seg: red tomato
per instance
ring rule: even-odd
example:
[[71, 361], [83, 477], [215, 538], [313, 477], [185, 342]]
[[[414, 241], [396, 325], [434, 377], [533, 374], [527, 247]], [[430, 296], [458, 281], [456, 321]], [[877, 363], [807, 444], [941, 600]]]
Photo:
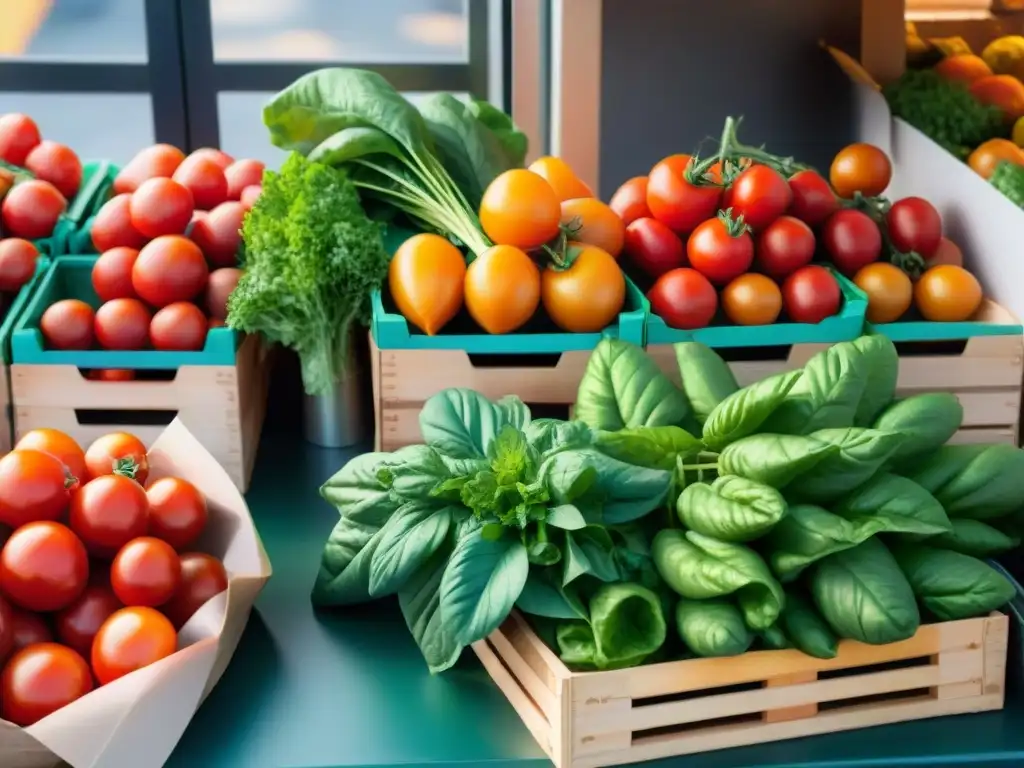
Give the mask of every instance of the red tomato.
[[721, 197], [721, 188], [716, 186], [697, 186], [689, 183], [684, 175], [691, 156], [681, 154], [669, 156], [654, 166], [648, 178], [647, 195], [647, 204], [652, 216], [679, 234], [689, 234], [702, 222], [714, 215]]
[[156, 607], [171, 599], [181, 582], [181, 567], [178, 555], [168, 543], [154, 537], [144, 536], [135, 539], [124, 545], [114, 558], [111, 565], [111, 585], [116, 596], [127, 606], [143, 606]]
[[96, 477], [117, 473], [132, 477], [141, 485], [145, 486], [145, 479], [150, 473], [150, 462], [145, 454], [145, 445], [134, 435], [123, 432], [112, 432], [96, 439], [85, 452], [85, 465], [89, 472], [89, 477]]
[[804, 170], [793, 175], [788, 181], [793, 197], [788, 213], [812, 227], [816, 227], [831, 215], [838, 207], [836, 196], [828, 182], [819, 174], [812, 170]]
[[744, 222], [755, 231], [761, 231], [788, 209], [793, 199], [793, 193], [785, 179], [776, 171], [764, 165], [754, 165], [739, 174], [725, 193], [723, 201], [723, 208], [731, 208], [734, 216], [742, 216]]
[[184, 152], [168, 144], [157, 144], [141, 151], [123, 168], [114, 180], [114, 190], [116, 194], [129, 193], [134, 192], [141, 184], [150, 179], [159, 177], [170, 178], [174, 172], [184, 159]]
[[745, 225], [739, 220], [730, 218], [725, 212], [716, 218], [707, 220], [699, 225], [690, 236], [686, 244], [687, 256], [691, 266], [715, 284], [723, 285], [750, 269], [754, 255], [753, 241]]
[[0, 291], [9, 292], [17, 292], [26, 283], [30, 280], [35, 271], [39, 252], [35, 245], [27, 240], [16, 238], [0, 239]]
[[756, 257], [758, 266], [766, 274], [778, 279], [782, 278], [811, 261], [814, 255], [816, 243], [814, 234], [810, 227], [800, 219], [790, 216], [781, 216], [762, 231], [757, 240]]
[[262, 162], [252, 159], [240, 159], [235, 162], [225, 169], [228, 199], [233, 200], [240, 200], [243, 192], [248, 187], [261, 185], [265, 166]]
[[228, 579], [223, 564], [217, 559], [205, 553], [187, 553], [181, 555], [182, 582], [173, 598], [160, 609], [168, 617], [176, 628], [180, 629], [194, 613], [213, 597], [225, 591], [228, 586]]
[[89, 372], [88, 379], [95, 381], [120, 382], [131, 381], [135, 379], [135, 374], [134, 370], [126, 369], [95, 369]]
[[49, 306], [43, 313], [40, 319], [40, 330], [48, 346], [55, 349], [66, 350], [85, 350], [92, 346], [94, 338], [94, 313], [91, 307], [84, 302], [76, 299], [63, 299]]
[[262, 191], [261, 185], [250, 185], [243, 189], [240, 197], [240, 201], [247, 210], [251, 210], [258, 199]]
[[48, 237], [52, 234], [58, 220], [67, 208], [67, 201], [55, 187], [47, 181], [36, 179], [17, 184], [6, 194], [0, 207], [0, 224], [7, 236], [19, 237], [32, 240]]
[[685, 250], [682, 240], [666, 225], [654, 218], [641, 218], [632, 222], [626, 229], [624, 252], [635, 265], [652, 277], [657, 278], [669, 271], [685, 265]]
[[84, 451], [72, 437], [61, 431], [50, 428], [38, 428], [25, 433], [15, 444], [15, 449], [40, 451], [50, 455], [57, 459], [64, 465], [67, 474], [79, 481], [84, 483], [87, 478], [87, 473]]
[[689, 268], [676, 268], [659, 277], [649, 292], [648, 297], [653, 312], [664, 320], [670, 327], [690, 330], [707, 326], [714, 317], [718, 304], [718, 297], [712, 285], [701, 273]]
[[24, 168], [26, 159], [31, 150], [41, 142], [41, 136], [38, 126], [31, 118], [23, 114], [11, 113], [0, 116], [0, 160]]
[[246, 212], [245, 206], [239, 202], [229, 201], [219, 205], [206, 216], [195, 222], [189, 236], [200, 248], [208, 260], [215, 266], [235, 266], [238, 261], [238, 253], [242, 244], [241, 229]]
[[148, 474], [149, 467], [146, 449], [142, 442], [136, 437], [127, 433], [115, 432], [103, 436], [94, 441], [85, 452], [85, 460], [89, 476], [93, 478], [117, 472], [133, 478], [144, 487]]
[[876, 223], [866, 214], [857, 210], [847, 209], [838, 211], [826, 220], [822, 235], [825, 248], [838, 270], [845, 275], [852, 276], [864, 266], [879, 259], [882, 249], [882, 240], [881, 233]]
[[154, 481], [146, 490], [150, 508], [149, 523], [151, 535], [168, 543], [176, 549], [181, 550], [195, 542], [205, 527], [208, 515], [206, 500], [202, 493], [193, 485], [184, 479], [172, 477], [166, 477]]
[[69, 528], [51, 520], [43, 520], [23, 525], [12, 534], [0, 552], [0, 590], [11, 600], [22, 608], [37, 611], [57, 611], [69, 605], [84, 591], [88, 577], [88, 555], [81, 541]]
[[88, 663], [74, 650], [55, 643], [44, 643], [24, 648], [10, 659], [0, 676], [0, 699], [2, 706], [0, 713], [3, 719], [24, 727], [30, 726], [88, 693], [93, 689], [93, 680]]
[[919, 197], [908, 197], [893, 203], [886, 217], [886, 223], [893, 246], [901, 253], [915, 252], [925, 259], [931, 259], [939, 248], [942, 238], [942, 221], [938, 212], [932, 204]]
[[131, 222], [130, 207], [131, 195], [126, 193], [117, 195], [109, 200], [101, 207], [92, 224], [91, 239], [96, 250], [102, 254], [112, 249], [123, 247], [136, 250], [142, 247], [148, 239], [135, 229]]
[[633, 222], [642, 218], [651, 218], [651, 213], [647, 204], [648, 176], [639, 176], [630, 179], [623, 183], [611, 198], [609, 205], [612, 209], [622, 220], [627, 227]]
[[231, 267], [225, 267], [211, 271], [205, 297], [206, 309], [212, 319], [226, 320], [227, 315], [227, 307], [229, 298], [243, 275], [242, 270]]
[[825, 267], [810, 265], [799, 269], [788, 277], [783, 284], [782, 291], [785, 310], [791, 321], [799, 323], [817, 323], [838, 313], [841, 301], [841, 294], [838, 283], [835, 278]]
[[176, 302], [191, 300], [200, 294], [206, 285], [209, 273], [206, 261], [200, 248], [189, 239], [179, 235], [168, 235], [154, 239], [142, 249], [132, 268], [132, 284], [139, 297], [155, 307], [163, 307]]
[[132, 298], [118, 298], [105, 303], [96, 311], [94, 324], [96, 339], [104, 349], [115, 350], [139, 350], [145, 347], [149, 338], [149, 328], [151, 317], [150, 311], [140, 300]]
[[224, 171], [236, 161], [228, 154], [219, 149], [213, 148], [201, 148], [192, 152], [188, 157], [195, 158], [200, 158], [212, 160], [216, 165]]
[[116, 247], [102, 253], [93, 266], [91, 274], [91, 279], [94, 290], [101, 301], [105, 302], [121, 298], [137, 298], [131, 280], [132, 269], [140, 251], [127, 247]]
[[100, 684], [105, 685], [129, 673], [154, 663], [174, 653], [177, 647], [177, 634], [171, 622], [156, 610], [146, 607], [126, 607], [111, 615], [102, 626], [94, 639], [91, 655], [93, 673]]
[[204, 156], [189, 155], [175, 171], [172, 178], [191, 192], [195, 209], [210, 210], [227, 199], [228, 187], [224, 171], [215, 160]]
[[50, 140], [43, 140], [31, 151], [26, 159], [25, 167], [38, 178], [53, 184], [64, 197], [69, 200], [75, 197], [81, 185], [83, 173], [82, 164], [76, 153], [67, 146]]
[[30, 522], [44, 520], [55, 520], [61, 517], [67, 508], [69, 501], [69, 488], [75, 481], [68, 474], [61, 460], [39, 450], [18, 448], [0, 458], [0, 522], [16, 529]]
[[53, 633], [45, 621], [38, 615], [34, 613], [15, 608], [13, 610], [12, 653], [30, 645], [49, 642], [53, 641]]
[[194, 209], [192, 193], [185, 186], [171, 179], [159, 177], [144, 181], [131, 196], [129, 208], [132, 227], [148, 238], [157, 238], [164, 235], [180, 235], [185, 231], [191, 220]]
[[86, 657], [90, 654], [93, 641], [103, 623], [114, 613], [124, 607], [108, 586], [88, 585], [83, 593], [76, 601], [56, 615], [56, 631], [59, 641]]
[[181, 301], [165, 306], [154, 315], [150, 324], [149, 334], [155, 349], [163, 351], [196, 351], [204, 349], [208, 328], [207, 318], [199, 308], [191, 302]]
[[122, 475], [111, 474], [97, 477], [84, 484], [71, 498], [69, 521], [71, 529], [79, 536], [91, 555], [99, 557], [112, 557], [129, 542], [147, 534], [149, 503], [146, 491], [138, 482]]
[[14, 648], [15, 634], [15, 610], [6, 599], [0, 596], [0, 662], [6, 660], [8, 656]]

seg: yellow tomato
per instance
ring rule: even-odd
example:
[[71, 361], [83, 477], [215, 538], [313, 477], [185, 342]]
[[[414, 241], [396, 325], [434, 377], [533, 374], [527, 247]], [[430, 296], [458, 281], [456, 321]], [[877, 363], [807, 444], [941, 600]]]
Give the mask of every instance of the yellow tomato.
[[390, 293], [400, 313], [411, 323], [428, 335], [434, 335], [457, 314], [462, 304], [466, 266], [463, 254], [446, 239], [434, 234], [419, 234], [408, 239], [399, 247], [389, 265], [388, 282]]
[[963, 268], [952, 265], [939, 265], [929, 269], [923, 274], [914, 287], [914, 302], [923, 316], [929, 321], [946, 322], [958, 322], [968, 320], [979, 309], [983, 296], [980, 284], [974, 276]]
[[560, 269], [550, 266], [543, 271], [541, 283], [541, 296], [544, 309], [555, 324], [565, 331], [579, 333], [598, 332], [612, 323], [623, 307], [625, 296], [625, 278], [618, 264], [612, 256], [600, 248], [580, 243], [574, 243], [569, 247], [571, 263], [567, 268]]
[[592, 190], [578, 178], [570, 166], [562, 159], [551, 156], [544, 156], [533, 162], [528, 169], [545, 179], [552, 187], [560, 201], [577, 198], [583, 198], [594, 197]]
[[533, 316], [539, 303], [541, 286], [540, 272], [537, 266], [523, 250], [509, 245], [496, 245], [486, 251], [470, 264], [465, 276], [465, 305], [473, 319], [487, 332], [493, 334], [509, 333], [521, 327]]
[[767, 276], [753, 273], [748, 273], [735, 278], [722, 291], [721, 298], [723, 310], [730, 321], [738, 325], [767, 325], [775, 322], [782, 310], [782, 294], [777, 284]]
[[912, 303], [913, 286], [908, 274], [891, 263], [877, 262], [865, 266], [858, 271], [854, 277], [854, 283], [867, 294], [868, 300], [867, 317], [868, 321], [877, 324], [894, 322], [904, 315]]
[[485, 191], [480, 206], [479, 216], [482, 227], [487, 236], [496, 244], [508, 245], [527, 250], [539, 247], [558, 235], [561, 215], [560, 202], [550, 184], [537, 174], [525, 169], [514, 169], [503, 173], [493, 180]]
[[622, 220], [610, 206], [595, 198], [578, 198], [561, 202], [561, 225], [570, 232], [571, 238], [576, 241], [592, 245], [602, 249], [617, 258], [622, 250], [625, 236], [625, 226]]

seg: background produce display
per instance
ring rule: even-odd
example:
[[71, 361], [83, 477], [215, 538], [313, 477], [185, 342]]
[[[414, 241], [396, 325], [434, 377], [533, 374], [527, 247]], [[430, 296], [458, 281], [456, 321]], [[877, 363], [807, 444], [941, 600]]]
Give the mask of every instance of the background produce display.
[[465, 646], [489, 636], [516, 607], [533, 618], [538, 633], [574, 668], [611, 669], [679, 656], [733, 656], [753, 647], [795, 647], [813, 656], [833, 657], [839, 637], [878, 645], [912, 637], [925, 614], [941, 621], [983, 615], [1010, 600], [1015, 588], [981, 559], [1017, 547], [1024, 451], [1009, 445], [945, 445], [960, 425], [963, 411], [955, 396], [939, 393], [894, 399], [899, 362], [892, 342], [878, 334], [831, 346], [802, 368], [738, 388], [726, 363], [707, 347], [691, 342], [676, 346], [683, 388], [674, 386], [640, 348], [607, 338], [594, 350], [579, 389], [573, 421], [534, 418], [516, 397], [493, 402], [470, 390], [449, 389], [428, 400], [419, 418], [425, 444], [354, 458], [320, 489], [342, 514], [326, 544], [312, 599], [320, 605], [348, 605], [396, 593], [407, 623], [432, 672], [450, 668]]
[[228, 588], [228, 575], [221, 560], [194, 549], [208, 521], [207, 499], [191, 482], [175, 476], [150, 480], [146, 449], [138, 439], [126, 433], [111, 433], [84, 449], [58, 430], [42, 429], [30, 431], [0, 461], [0, 522], [6, 527], [0, 565], [0, 718], [27, 727], [94, 690], [176, 652], [179, 629], [210, 599]]

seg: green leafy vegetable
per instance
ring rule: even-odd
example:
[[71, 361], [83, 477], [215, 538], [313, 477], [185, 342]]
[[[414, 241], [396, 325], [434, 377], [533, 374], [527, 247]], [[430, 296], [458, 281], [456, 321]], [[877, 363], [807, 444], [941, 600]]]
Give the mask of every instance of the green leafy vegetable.
[[818, 615], [810, 604], [801, 594], [794, 592], [787, 592], [786, 601], [781, 620], [787, 636], [798, 649], [811, 656], [826, 659], [834, 658], [839, 650], [836, 636], [822, 618]]
[[450, 554], [450, 549], [440, 549], [410, 577], [398, 592], [398, 602], [408, 628], [426, 660], [431, 673], [441, 672], [453, 666], [460, 656], [463, 646], [456, 642], [448, 626], [444, 622], [440, 612], [439, 590], [443, 574]]
[[1024, 498], [1024, 451], [1009, 444], [967, 444], [943, 446], [909, 470], [907, 474], [923, 487], [932, 493], [950, 516], [986, 520], [1001, 517], [1017, 510]]
[[675, 345], [675, 351], [682, 382], [682, 389], [693, 410], [693, 415], [702, 427], [709, 416], [720, 403], [739, 389], [737, 382], [728, 364], [712, 349], [697, 342], [684, 342]]
[[524, 427], [524, 433], [531, 448], [537, 452], [542, 459], [560, 451], [586, 447], [593, 443], [593, 435], [591, 429], [581, 421], [572, 421], [566, 422], [553, 419], [538, 419], [532, 421]]
[[834, 505], [833, 512], [850, 520], [873, 518], [880, 521], [886, 531], [911, 534], [934, 535], [951, 530], [951, 525], [942, 505], [926, 490], [914, 481], [893, 474], [880, 474]]
[[856, 427], [817, 430], [810, 437], [837, 447], [838, 451], [830, 454], [801, 476], [790, 492], [801, 499], [821, 503], [836, 499], [852, 491], [875, 475], [890, 458], [903, 442], [902, 434]]
[[685, 487], [677, 502], [676, 508], [680, 521], [687, 527], [707, 536], [730, 542], [747, 542], [761, 537], [773, 528], [786, 514], [787, 505], [781, 493], [770, 486], [738, 476], [727, 475], [717, 478], [712, 484], [696, 483]]
[[1015, 594], [1015, 588], [1005, 577], [979, 559], [957, 552], [920, 545], [903, 544], [892, 551], [914, 594], [927, 610], [941, 620], [957, 620], [986, 614], [1006, 604]]
[[959, 430], [963, 417], [963, 408], [956, 396], [949, 393], [926, 393], [909, 397], [892, 404], [881, 413], [873, 424], [875, 429], [902, 434], [904, 439], [891, 458], [898, 463], [909, 460], [935, 450], [948, 441]]
[[720, 402], [707, 418], [703, 426], [703, 442], [711, 451], [718, 451], [739, 439], [754, 433], [785, 399], [788, 393], [803, 375], [801, 371], [792, 371], [767, 378], [735, 392]]
[[827, 556], [856, 546], [886, 528], [887, 520], [871, 515], [846, 519], [814, 505], [797, 504], [789, 506], [788, 513], [765, 538], [763, 549], [773, 570], [783, 583], [792, 581], [808, 566]]
[[596, 644], [596, 666], [600, 669], [624, 668], [639, 664], [663, 645], [667, 634], [666, 622], [658, 595], [641, 585], [629, 583], [602, 584], [593, 595], [589, 602], [591, 624]]
[[604, 453], [623, 462], [638, 466], [672, 471], [680, 458], [686, 459], [696, 456], [704, 449], [703, 442], [680, 427], [675, 426], [629, 428], [612, 432], [598, 432], [596, 446]]
[[513, 404], [519, 400], [493, 403], [478, 392], [466, 389], [453, 388], [444, 390], [428, 399], [419, 416], [420, 427], [424, 440], [435, 449], [452, 458], [485, 458], [492, 442], [505, 425], [510, 425], [521, 431], [529, 422], [530, 418], [528, 410], [525, 414]]
[[794, 647], [793, 646], [782, 627], [778, 623], [758, 633], [764, 648], [771, 650], [782, 650]]
[[747, 651], [755, 638], [745, 624], [741, 613], [735, 605], [723, 600], [684, 600], [678, 602], [675, 615], [677, 631], [685, 644], [695, 655], [703, 657], [719, 657], [739, 655]]
[[560, 578], [554, 575], [554, 571], [548, 569], [543, 571], [531, 570], [523, 589], [516, 601], [516, 606], [525, 613], [554, 619], [571, 620], [589, 620], [587, 611], [573, 586], [563, 586]]
[[772, 414], [764, 424], [763, 431], [787, 434], [806, 434], [819, 429], [848, 427], [853, 425], [864, 394], [868, 385], [868, 367], [865, 356], [854, 343], [834, 345], [812, 357], [803, 369], [803, 374], [790, 391], [790, 395]]
[[993, 557], [1007, 552], [1019, 546], [1021, 540], [983, 522], [971, 519], [951, 519], [952, 530], [929, 539], [928, 544], [933, 546], [958, 552], [975, 557], [984, 558]]
[[866, 383], [854, 416], [854, 426], [870, 426], [881, 411], [893, 401], [897, 384], [899, 360], [896, 349], [891, 340], [880, 334], [868, 334], [852, 342], [852, 346], [862, 354], [864, 367], [866, 372]]
[[999, 191], [1016, 206], [1024, 208], [1024, 167], [1014, 162], [1004, 160], [998, 163], [989, 180], [990, 184]]
[[397, 592], [408, 580], [445, 542], [453, 516], [453, 510], [447, 507], [437, 510], [433, 504], [420, 501], [407, 503], [395, 511], [382, 530], [381, 540], [376, 547], [370, 562], [368, 587], [370, 596], [379, 597]]
[[781, 489], [829, 456], [838, 452], [838, 446], [807, 436], [768, 434], [757, 434], [737, 441], [727, 446], [718, 459], [718, 469], [720, 473], [737, 475]]

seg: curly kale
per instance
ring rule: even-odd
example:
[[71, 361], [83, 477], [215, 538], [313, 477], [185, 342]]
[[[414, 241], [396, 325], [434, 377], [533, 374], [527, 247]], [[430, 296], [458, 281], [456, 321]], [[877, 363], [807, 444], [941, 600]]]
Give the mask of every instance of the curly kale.
[[1024, 208], [1024, 167], [1012, 162], [1004, 161], [999, 163], [989, 180], [992, 185], [1017, 206]]
[[962, 84], [949, 81], [932, 70], [908, 70], [902, 77], [883, 88], [882, 92], [894, 114], [920, 130], [946, 149], [964, 160], [971, 149], [989, 139], [1006, 135], [1006, 128], [1001, 111], [995, 107], [983, 105], [976, 101]]
[[381, 285], [387, 273], [389, 258], [383, 244], [381, 228], [364, 214], [357, 190], [345, 172], [292, 154], [277, 173], [265, 173], [262, 193], [245, 220], [242, 231], [245, 248], [245, 273], [229, 299], [228, 325], [243, 331], [260, 333], [269, 340], [294, 349], [299, 355], [305, 391], [314, 395], [328, 394], [344, 372], [353, 323], [369, 324], [371, 290]]

